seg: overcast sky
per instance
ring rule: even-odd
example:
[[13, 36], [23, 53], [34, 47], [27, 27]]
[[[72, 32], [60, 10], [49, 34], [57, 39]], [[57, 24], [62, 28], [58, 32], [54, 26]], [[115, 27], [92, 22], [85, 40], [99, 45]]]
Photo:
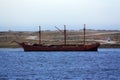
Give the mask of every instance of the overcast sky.
[[120, 0], [0, 0], [0, 31], [9, 30], [37, 30], [39, 25], [43, 26], [42, 27], [42, 29], [55, 29], [54, 26], [57, 26], [62, 29], [64, 24], [66, 24], [68, 29], [81, 29], [83, 28], [83, 24], [87, 24], [87, 28], [92, 29], [119, 29], [120, 31]]

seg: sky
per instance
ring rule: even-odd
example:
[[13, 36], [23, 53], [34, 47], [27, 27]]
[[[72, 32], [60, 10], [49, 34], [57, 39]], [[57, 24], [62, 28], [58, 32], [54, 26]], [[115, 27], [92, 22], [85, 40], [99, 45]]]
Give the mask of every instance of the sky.
[[41, 26], [43, 30], [52, 30], [56, 29], [53, 27], [56, 26], [60, 28], [61, 29], [63, 29], [63, 25], [67, 25], [67, 29], [73, 30], [77, 30], [82, 29], [84, 24], [86, 24], [86, 28], [91, 29], [96, 29], [117, 30], [119, 29], [120, 31], [120, 0], [0, 0], [0, 31], [14, 30], [17, 31], [31, 30], [30, 31], [38, 30], [38, 26], [40, 25]]

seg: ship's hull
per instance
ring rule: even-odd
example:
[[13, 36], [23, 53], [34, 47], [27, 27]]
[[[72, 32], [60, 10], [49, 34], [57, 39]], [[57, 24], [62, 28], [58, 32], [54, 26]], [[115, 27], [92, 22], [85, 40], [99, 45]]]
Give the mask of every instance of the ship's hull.
[[21, 43], [19, 44], [23, 47], [24, 51], [97, 51], [100, 44], [99, 43], [84, 45], [53, 45], [49, 46], [43, 45], [33, 45]]

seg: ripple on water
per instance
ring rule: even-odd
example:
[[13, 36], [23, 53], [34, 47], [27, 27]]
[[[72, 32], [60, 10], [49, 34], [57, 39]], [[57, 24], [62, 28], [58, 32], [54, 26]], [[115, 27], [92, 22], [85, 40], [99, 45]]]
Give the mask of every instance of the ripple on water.
[[3, 49], [4, 48], [0, 49], [0, 80], [120, 80], [120, 49], [99, 49], [99, 51], [97, 52], [24, 52], [23, 49], [20, 48], [16, 49], [11, 49], [9, 48]]

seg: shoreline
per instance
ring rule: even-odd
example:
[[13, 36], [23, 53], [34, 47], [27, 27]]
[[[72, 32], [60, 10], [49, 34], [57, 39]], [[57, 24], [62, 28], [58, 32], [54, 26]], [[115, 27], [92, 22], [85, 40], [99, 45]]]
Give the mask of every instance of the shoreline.
[[[106, 30], [108, 31], [100, 30], [86, 30], [86, 34], [85, 39], [86, 37], [86, 43], [100, 42], [99, 43], [101, 44], [99, 48], [120, 48], [120, 33], [119, 29], [118, 31], [110, 30], [112, 31]], [[26, 31], [22, 32], [17, 31], [13, 32], [15, 31], [9, 31], [7, 32], [0, 32], [0, 48], [18, 48], [22, 47], [16, 44], [17, 43], [12, 43], [12, 41], [24, 42], [37, 43], [38, 43], [39, 39], [39, 35], [38, 32], [24, 32]], [[42, 31], [41, 38], [41, 43], [47, 45], [54, 45], [58, 44], [57, 45], [65, 43], [64, 42], [64, 35], [57, 31]], [[71, 31], [67, 31], [67, 36], [66, 38], [67, 44], [83, 44], [83, 38], [84, 38], [83, 34], [83, 30], [78, 31], [74, 31], [75, 30]]]
[[[100, 48], [120, 48], [120, 44], [104, 44], [100, 45], [99, 49]], [[0, 45], [0, 48], [23, 48], [21, 46], [17, 45]]]

